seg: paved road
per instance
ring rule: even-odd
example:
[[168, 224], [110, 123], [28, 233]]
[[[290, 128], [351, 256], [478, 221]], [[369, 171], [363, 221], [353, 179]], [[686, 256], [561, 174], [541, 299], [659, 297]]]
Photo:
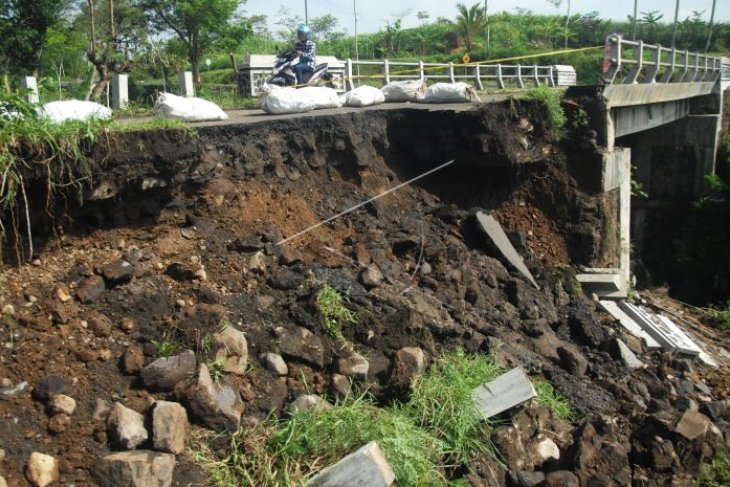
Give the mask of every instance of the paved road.
[[[375, 106], [359, 108], [347, 107], [332, 109], [326, 109], [303, 113], [275, 115], [268, 114], [259, 109], [237, 110], [228, 110], [229, 120], [190, 123], [190, 127], [197, 127], [262, 123], [273, 120], [291, 119], [366, 111], [409, 109], [431, 111], [447, 111], [458, 112], [476, 109], [480, 104], [471, 103], [433, 104], [404, 103], [388, 103]], [[481, 95], [481, 103], [493, 103], [502, 101], [507, 99], [509, 95]], [[144, 121], [150, 118], [131, 118], [122, 120], [123, 123], [131, 123]]]

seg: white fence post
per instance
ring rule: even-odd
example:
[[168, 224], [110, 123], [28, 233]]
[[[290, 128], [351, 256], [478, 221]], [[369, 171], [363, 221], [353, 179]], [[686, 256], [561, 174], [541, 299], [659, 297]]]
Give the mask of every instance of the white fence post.
[[536, 87], [538, 87], [541, 85], [538, 74], [538, 69], [537, 65], [533, 65], [533, 81]]
[[420, 78], [421, 80], [425, 80], [426, 78], [425, 76], [424, 65], [423, 61], [419, 61], [419, 72]]
[[111, 88], [112, 94], [112, 109], [121, 109], [126, 107], [129, 103], [128, 80], [128, 74], [115, 74], [112, 78]]
[[354, 89], [353, 76], [353, 72], [352, 61], [349, 57], [345, 63], [345, 78], [346, 76], [344, 87], [345, 91], [349, 91]]
[[386, 84], [390, 83], [389, 61], [386, 58], [383, 63], [384, 84]]
[[449, 62], [448, 65], [449, 78], [451, 83], [455, 83], [456, 82], [455, 78], [455, 74], [454, 69], [453, 62]]
[[524, 89], [524, 83], [522, 77], [522, 67], [519, 63], [517, 66], [516, 64], [517, 76], [517, 80], [519, 88]]
[[186, 97], [194, 97], [195, 95], [192, 72], [188, 71], [183, 71], [179, 73], [179, 81], [181, 93], [181, 96]]
[[25, 76], [21, 78], [21, 87], [24, 89], [30, 90], [30, 93], [27, 94], [27, 102], [37, 104], [40, 102], [38, 87], [36, 78], [33, 76]]
[[478, 63], [474, 65], [475, 71], [475, 82], [479, 91], [484, 89], [481, 79], [480, 65], [480, 63], [479, 65]]
[[505, 89], [505, 84], [503, 78], [502, 64], [498, 64], [497, 67], [497, 85], [499, 89]]

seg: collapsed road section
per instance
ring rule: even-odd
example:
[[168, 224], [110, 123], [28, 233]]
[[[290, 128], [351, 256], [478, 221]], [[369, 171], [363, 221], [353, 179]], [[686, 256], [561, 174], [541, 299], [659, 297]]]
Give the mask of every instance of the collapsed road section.
[[[559, 137], [543, 106], [535, 102], [510, 100], [464, 110], [377, 110], [269, 120], [256, 123], [202, 125], [195, 129], [116, 134], [93, 146], [92, 184], [49, 205], [29, 206], [34, 254], [29, 262], [3, 268], [0, 368], [0, 473], [10, 485], [305, 485], [340, 485], [349, 481], [367, 485], [553, 485], [691, 485], [703, 465], [728, 439], [726, 356], [714, 348], [717, 370], [693, 358], [658, 351], [628, 331], [583, 292], [576, 270], [620, 267], [619, 194], [605, 183], [606, 159], [587, 126]], [[30, 202], [49, 202], [47, 173], [30, 164], [24, 175]], [[7, 257], [27, 255], [30, 245], [22, 226], [9, 226]], [[387, 191], [452, 159], [456, 162], [395, 192]]]

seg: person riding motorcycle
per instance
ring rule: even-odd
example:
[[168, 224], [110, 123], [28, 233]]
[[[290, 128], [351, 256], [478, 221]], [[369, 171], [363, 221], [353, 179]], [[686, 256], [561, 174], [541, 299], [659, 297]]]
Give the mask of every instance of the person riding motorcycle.
[[295, 48], [300, 58], [299, 63], [291, 67], [297, 76], [297, 83], [305, 83], [315, 70], [316, 64], [315, 60], [316, 44], [311, 40], [312, 32], [309, 26], [303, 24], [298, 26], [297, 31], [297, 41], [295, 44]]

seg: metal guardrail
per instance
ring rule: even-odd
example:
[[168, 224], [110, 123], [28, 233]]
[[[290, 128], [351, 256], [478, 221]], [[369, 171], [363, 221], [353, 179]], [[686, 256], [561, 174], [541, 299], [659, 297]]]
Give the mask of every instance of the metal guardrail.
[[[556, 86], [555, 66], [493, 64], [476, 64], [456, 65], [452, 63], [396, 62], [387, 60], [379, 61], [358, 61], [347, 59], [345, 63], [345, 77], [346, 89], [354, 89], [356, 81], [363, 79], [371, 79], [382, 80], [384, 85], [392, 81], [405, 80], [446, 81], [453, 83], [459, 81], [472, 82], [478, 90], [483, 90], [486, 84], [492, 82], [498, 89], [504, 89], [509, 82], [520, 88], [524, 88], [526, 83], [532, 83], [536, 86], [544, 85]], [[376, 73], [359, 74], [360, 68], [375, 68]], [[572, 84], [576, 83], [573, 77]]]
[[[346, 91], [355, 88], [362, 80], [376, 80], [386, 84], [392, 81], [405, 80], [416, 80], [456, 82], [461, 81], [472, 83], [478, 90], [482, 90], [490, 84], [501, 90], [509, 86], [523, 88], [527, 85], [567, 86], [576, 84], [575, 70], [570, 66], [549, 65], [471, 64], [412, 62], [405, 62], [385, 60], [379, 61], [359, 61], [348, 59], [343, 61], [330, 62], [329, 70], [334, 76], [335, 87], [340, 91]], [[264, 65], [251, 63], [238, 65], [238, 83], [241, 94], [252, 96], [258, 95], [261, 87], [271, 75], [271, 62]]]
[[[659, 45], [646, 44], [642, 41], [632, 41], [624, 39], [620, 34], [610, 34], [606, 39], [603, 67], [603, 79], [606, 84], [667, 83], [708, 82], [715, 82], [723, 75], [723, 58], [674, 48], [666, 48]], [[625, 55], [630, 53], [630, 57]]]

